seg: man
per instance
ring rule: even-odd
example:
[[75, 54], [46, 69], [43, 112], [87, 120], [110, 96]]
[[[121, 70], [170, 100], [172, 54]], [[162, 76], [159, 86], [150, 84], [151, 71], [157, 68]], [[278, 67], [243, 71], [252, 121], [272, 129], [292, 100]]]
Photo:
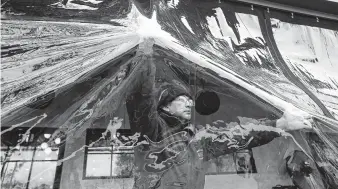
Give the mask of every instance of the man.
[[286, 112], [283, 117], [275, 121], [257, 121], [228, 128], [220, 129], [212, 127], [208, 128], [197, 128], [191, 123], [193, 102], [189, 90], [177, 83], [173, 84], [165, 83], [161, 85], [155, 91], [155, 65], [142, 61], [137, 69], [139, 75], [135, 75], [137, 78], [136, 85], [129, 95], [126, 103], [132, 131], [141, 133], [139, 145], [135, 147], [135, 181], [134, 188], [140, 188], [144, 189], [153, 188], [178, 188], [195, 189], [204, 188], [204, 182], [207, 165], [206, 162], [210, 157], [214, 157], [235, 152], [239, 150], [251, 148], [269, 143], [275, 138], [284, 135], [284, 130], [307, 129], [311, 129], [311, 124], [305, 117]]

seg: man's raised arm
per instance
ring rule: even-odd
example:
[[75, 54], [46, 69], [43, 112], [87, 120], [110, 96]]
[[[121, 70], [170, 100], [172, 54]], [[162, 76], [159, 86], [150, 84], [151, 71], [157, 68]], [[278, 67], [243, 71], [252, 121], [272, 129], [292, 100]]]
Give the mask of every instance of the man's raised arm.
[[296, 130], [303, 129], [307, 130], [312, 128], [309, 116], [305, 113], [300, 111], [291, 111], [289, 110], [284, 112], [284, 115], [273, 123], [271, 123], [277, 127], [267, 126], [265, 121], [260, 120], [248, 119], [240, 119], [241, 124], [239, 124], [230, 128], [221, 128], [211, 127], [198, 131], [194, 137], [194, 141], [198, 141], [203, 147], [207, 151], [205, 152], [211, 154], [214, 156], [218, 156], [235, 152], [244, 149], [248, 149], [266, 144], [270, 142], [274, 139], [281, 136], [289, 136], [285, 131], [292, 130]]
[[209, 128], [198, 131], [194, 138], [194, 141], [198, 141], [202, 146], [207, 153], [215, 157], [226, 154], [228, 154], [244, 149], [248, 149], [266, 144], [270, 142], [274, 139], [283, 135], [284, 131], [281, 129], [268, 126], [252, 124], [245, 125], [238, 125], [229, 129], [225, 129]]
[[152, 111], [154, 103], [152, 95], [155, 79], [156, 68], [151, 57], [149, 57], [146, 55], [141, 55], [140, 59], [136, 61], [134, 68], [133, 68], [129, 77], [130, 81], [128, 88], [128, 93], [126, 97], [126, 105], [129, 118], [130, 125], [132, 132], [139, 132], [143, 135], [144, 133], [150, 137], [156, 128], [155, 122], [157, 121], [152, 117], [153, 113]]

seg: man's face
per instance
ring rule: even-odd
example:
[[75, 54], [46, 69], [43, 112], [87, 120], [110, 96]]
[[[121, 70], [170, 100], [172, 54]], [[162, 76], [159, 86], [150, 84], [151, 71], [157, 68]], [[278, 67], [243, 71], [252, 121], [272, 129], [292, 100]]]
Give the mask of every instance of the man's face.
[[174, 116], [178, 117], [185, 120], [190, 120], [191, 118], [192, 110], [192, 106], [194, 106], [194, 102], [193, 101], [190, 97], [184, 95], [176, 97], [172, 102], [170, 102], [167, 106], [163, 107], [163, 110]]

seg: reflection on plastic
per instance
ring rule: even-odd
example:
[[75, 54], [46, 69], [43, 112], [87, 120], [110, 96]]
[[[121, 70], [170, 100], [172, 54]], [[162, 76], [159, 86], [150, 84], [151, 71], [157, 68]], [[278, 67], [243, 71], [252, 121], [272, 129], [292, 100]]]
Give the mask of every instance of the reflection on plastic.
[[337, 117], [338, 85], [336, 57], [338, 34], [337, 23], [324, 20], [309, 22], [309, 18], [296, 14], [292, 19], [289, 13], [283, 13], [270, 9], [266, 11], [258, 7], [239, 3], [212, 1], [145, 0], [59, 1], [50, 0], [42, 2], [30, 1], [8, 1], [3, 4], [1, 59], [2, 63], [1, 90], [2, 121], [1, 134], [1, 188], [80, 188], [169, 188], [200, 189], [204, 188], [279, 189], [338, 189], [338, 126]]

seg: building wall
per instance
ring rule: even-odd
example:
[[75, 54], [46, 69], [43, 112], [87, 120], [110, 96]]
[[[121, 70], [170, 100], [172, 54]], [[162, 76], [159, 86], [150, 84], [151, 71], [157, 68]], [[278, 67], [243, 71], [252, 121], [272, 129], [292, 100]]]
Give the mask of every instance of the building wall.
[[[257, 170], [257, 173], [248, 175], [242, 174], [206, 175], [206, 181], [205, 188], [220, 188], [217, 186], [228, 186], [232, 188], [251, 189], [270, 189], [274, 186], [279, 185], [293, 185], [292, 182], [285, 169], [285, 164], [284, 157], [289, 151], [297, 148], [292, 144], [293, 142], [283, 137], [284, 138], [279, 138], [266, 145], [259, 147], [253, 149], [253, 153]], [[65, 156], [69, 158], [63, 163], [63, 169], [62, 171], [60, 189], [101, 189], [105, 188], [124, 189], [132, 188], [133, 184], [133, 178], [103, 179], [83, 179], [84, 163], [84, 149], [82, 148], [85, 144], [85, 137], [81, 137], [74, 140], [68, 140], [66, 145]], [[106, 165], [98, 165], [97, 167], [104, 166]]]
[[[270, 143], [253, 149], [253, 156], [255, 161], [257, 172], [249, 175], [241, 174], [232, 174], [206, 175], [205, 188], [209, 189], [218, 188], [226, 186], [231, 188], [252, 189], [270, 189], [274, 186], [279, 185], [293, 185], [292, 181], [286, 172], [285, 167], [284, 154], [291, 150], [296, 148], [290, 140], [285, 138], [277, 138]], [[84, 158], [86, 139], [85, 135], [78, 135], [76, 136], [68, 136], [66, 146], [63, 167], [61, 179], [60, 189], [102, 189], [106, 188], [123, 189], [133, 188], [133, 178], [101, 179], [83, 179], [84, 169]], [[222, 115], [227, 115], [226, 103], [222, 103], [220, 110], [212, 116], [197, 116], [195, 121], [199, 124], [204, 125], [207, 123], [211, 123]], [[117, 116], [125, 119], [122, 129], [130, 129], [129, 125], [128, 116], [124, 108], [121, 108]], [[94, 128], [106, 128], [106, 126], [102, 125]], [[221, 102], [226, 100], [221, 98]], [[97, 165], [98, 167], [107, 165]], [[259, 107], [257, 110], [262, 111]]]

